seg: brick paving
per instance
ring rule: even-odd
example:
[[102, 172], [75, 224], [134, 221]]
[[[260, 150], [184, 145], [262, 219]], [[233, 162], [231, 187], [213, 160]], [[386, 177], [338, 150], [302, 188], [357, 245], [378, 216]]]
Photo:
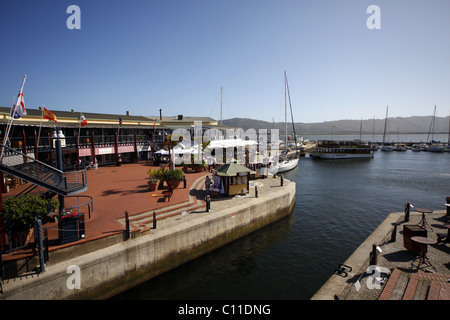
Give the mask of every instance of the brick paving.
[[[125, 216], [127, 210], [130, 217], [137, 215], [164, 209], [176, 205], [181, 205], [192, 200], [191, 190], [192, 186], [200, 188], [204, 186], [197, 181], [203, 181], [208, 172], [189, 172], [185, 173], [186, 181], [186, 189], [182, 183], [174, 190], [171, 198], [164, 201], [163, 190], [149, 191], [147, 170], [156, 168], [151, 162], [143, 161], [139, 163], [124, 164], [120, 166], [107, 166], [87, 171], [88, 190], [77, 195], [82, 196], [86, 195], [93, 198], [93, 210], [89, 214], [87, 206], [80, 207], [80, 213], [84, 213], [85, 221], [86, 237], [74, 243], [62, 245], [58, 245], [58, 238], [57, 223], [46, 223], [43, 227], [48, 229], [48, 237], [51, 245], [49, 250], [54, 250], [75, 244], [116, 234], [123, 233], [124, 227], [119, 220]], [[18, 250], [11, 254], [3, 255], [3, 260], [19, 259], [31, 253], [31, 250]], [[2, 193], [3, 200], [17, 194], [30, 184], [24, 184], [17, 188], [11, 188], [9, 193]], [[69, 208], [77, 203], [77, 197], [65, 197], [65, 207]], [[80, 203], [87, 202], [86, 198], [80, 198]]]

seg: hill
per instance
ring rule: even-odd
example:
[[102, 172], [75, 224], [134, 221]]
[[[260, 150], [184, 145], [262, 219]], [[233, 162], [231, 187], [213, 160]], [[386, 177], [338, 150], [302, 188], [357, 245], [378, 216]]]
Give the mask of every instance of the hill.
[[[297, 134], [329, 134], [334, 126], [334, 133], [339, 134], [359, 134], [361, 130], [363, 134], [383, 134], [385, 123], [385, 119], [369, 119], [367, 120], [343, 120], [329, 121], [317, 123], [295, 123], [295, 130]], [[430, 132], [432, 120], [432, 116], [413, 116], [409, 117], [402, 117], [388, 118], [387, 134], [408, 133], [426, 133]], [[285, 126], [284, 122], [277, 122], [273, 123], [265, 121], [246, 118], [233, 118], [222, 121], [224, 125], [241, 128], [245, 130], [250, 128], [257, 129], [277, 129], [283, 134], [285, 130]], [[449, 117], [435, 117], [434, 133], [449, 133]], [[292, 133], [292, 124], [288, 122], [288, 131]]]

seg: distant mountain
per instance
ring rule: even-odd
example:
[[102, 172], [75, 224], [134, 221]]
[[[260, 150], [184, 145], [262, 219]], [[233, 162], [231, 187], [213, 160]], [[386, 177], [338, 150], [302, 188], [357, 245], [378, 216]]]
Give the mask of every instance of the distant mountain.
[[[382, 134], [384, 130], [385, 119], [369, 119], [367, 120], [340, 120], [315, 123], [295, 123], [295, 128], [296, 134], [330, 134], [334, 125], [334, 134], [359, 134], [361, 130], [363, 134]], [[413, 116], [411, 117], [402, 117], [388, 118], [387, 134], [429, 133], [431, 128], [432, 116]], [[231, 119], [223, 120], [223, 125], [234, 127], [238, 127], [246, 130], [250, 128], [257, 129], [278, 129], [282, 135], [285, 130], [285, 122], [270, 122], [245, 118], [233, 118]], [[449, 129], [449, 117], [435, 117], [434, 133], [448, 133]], [[288, 131], [292, 134], [292, 124], [288, 122]]]

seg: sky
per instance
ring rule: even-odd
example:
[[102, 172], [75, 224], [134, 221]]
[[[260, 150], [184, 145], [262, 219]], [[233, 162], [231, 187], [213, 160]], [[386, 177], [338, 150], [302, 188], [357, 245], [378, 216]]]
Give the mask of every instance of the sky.
[[[383, 119], [389, 105], [389, 117], [431, 116], [436, 105], [436, 116], [447, 117], [450, 113], [450, 0], [315, 0], [108, 0], [83, 1], [73, 0], [1, 0], [0, 5], [0, 106], [10, 106], [18, 94], [23, 78], [27, 75], [23, 91], [26, 108], [36, 109], [41, 106], [55, 110], [124, 114], [128, 111], [133, 115], [156, 116], [161, 108], [163, 116], [204, 116], [220, 120], [222, 108], [222, 119], [238, 117], [270, 121], [284, 121], [285, 109], [284, 71], [287, 76], [294, 121], [307, 123], [347, 119]], [[75, 4], [80, 10], [79, 19], [67, 8]], [[67, 21], [79, 23], [80, 29], [68, 29]], [[379, 7], [379, 16], [367, 10], [372, 4]], [[379, 24], [380, 29], [368, 29], [367, 21]]]

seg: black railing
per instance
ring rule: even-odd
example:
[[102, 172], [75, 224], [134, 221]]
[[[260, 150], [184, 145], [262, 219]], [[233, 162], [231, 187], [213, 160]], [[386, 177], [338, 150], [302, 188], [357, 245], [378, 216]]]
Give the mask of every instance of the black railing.
[[87, 189], [87, 181], [86, 170], [64, 172], [44, 163], [39, 161], [34, 158], [33, 153], [29, 156], [22, 153], [17, 150], [8, 147], [4, 145], [0, 145], [2, 149], [0, 160], [0, 169], [5, 172], [13, 175], [35, 184], [41, 186], [59, 194], [66, 195], [71, 193], [75, 193], [83, 191]]

